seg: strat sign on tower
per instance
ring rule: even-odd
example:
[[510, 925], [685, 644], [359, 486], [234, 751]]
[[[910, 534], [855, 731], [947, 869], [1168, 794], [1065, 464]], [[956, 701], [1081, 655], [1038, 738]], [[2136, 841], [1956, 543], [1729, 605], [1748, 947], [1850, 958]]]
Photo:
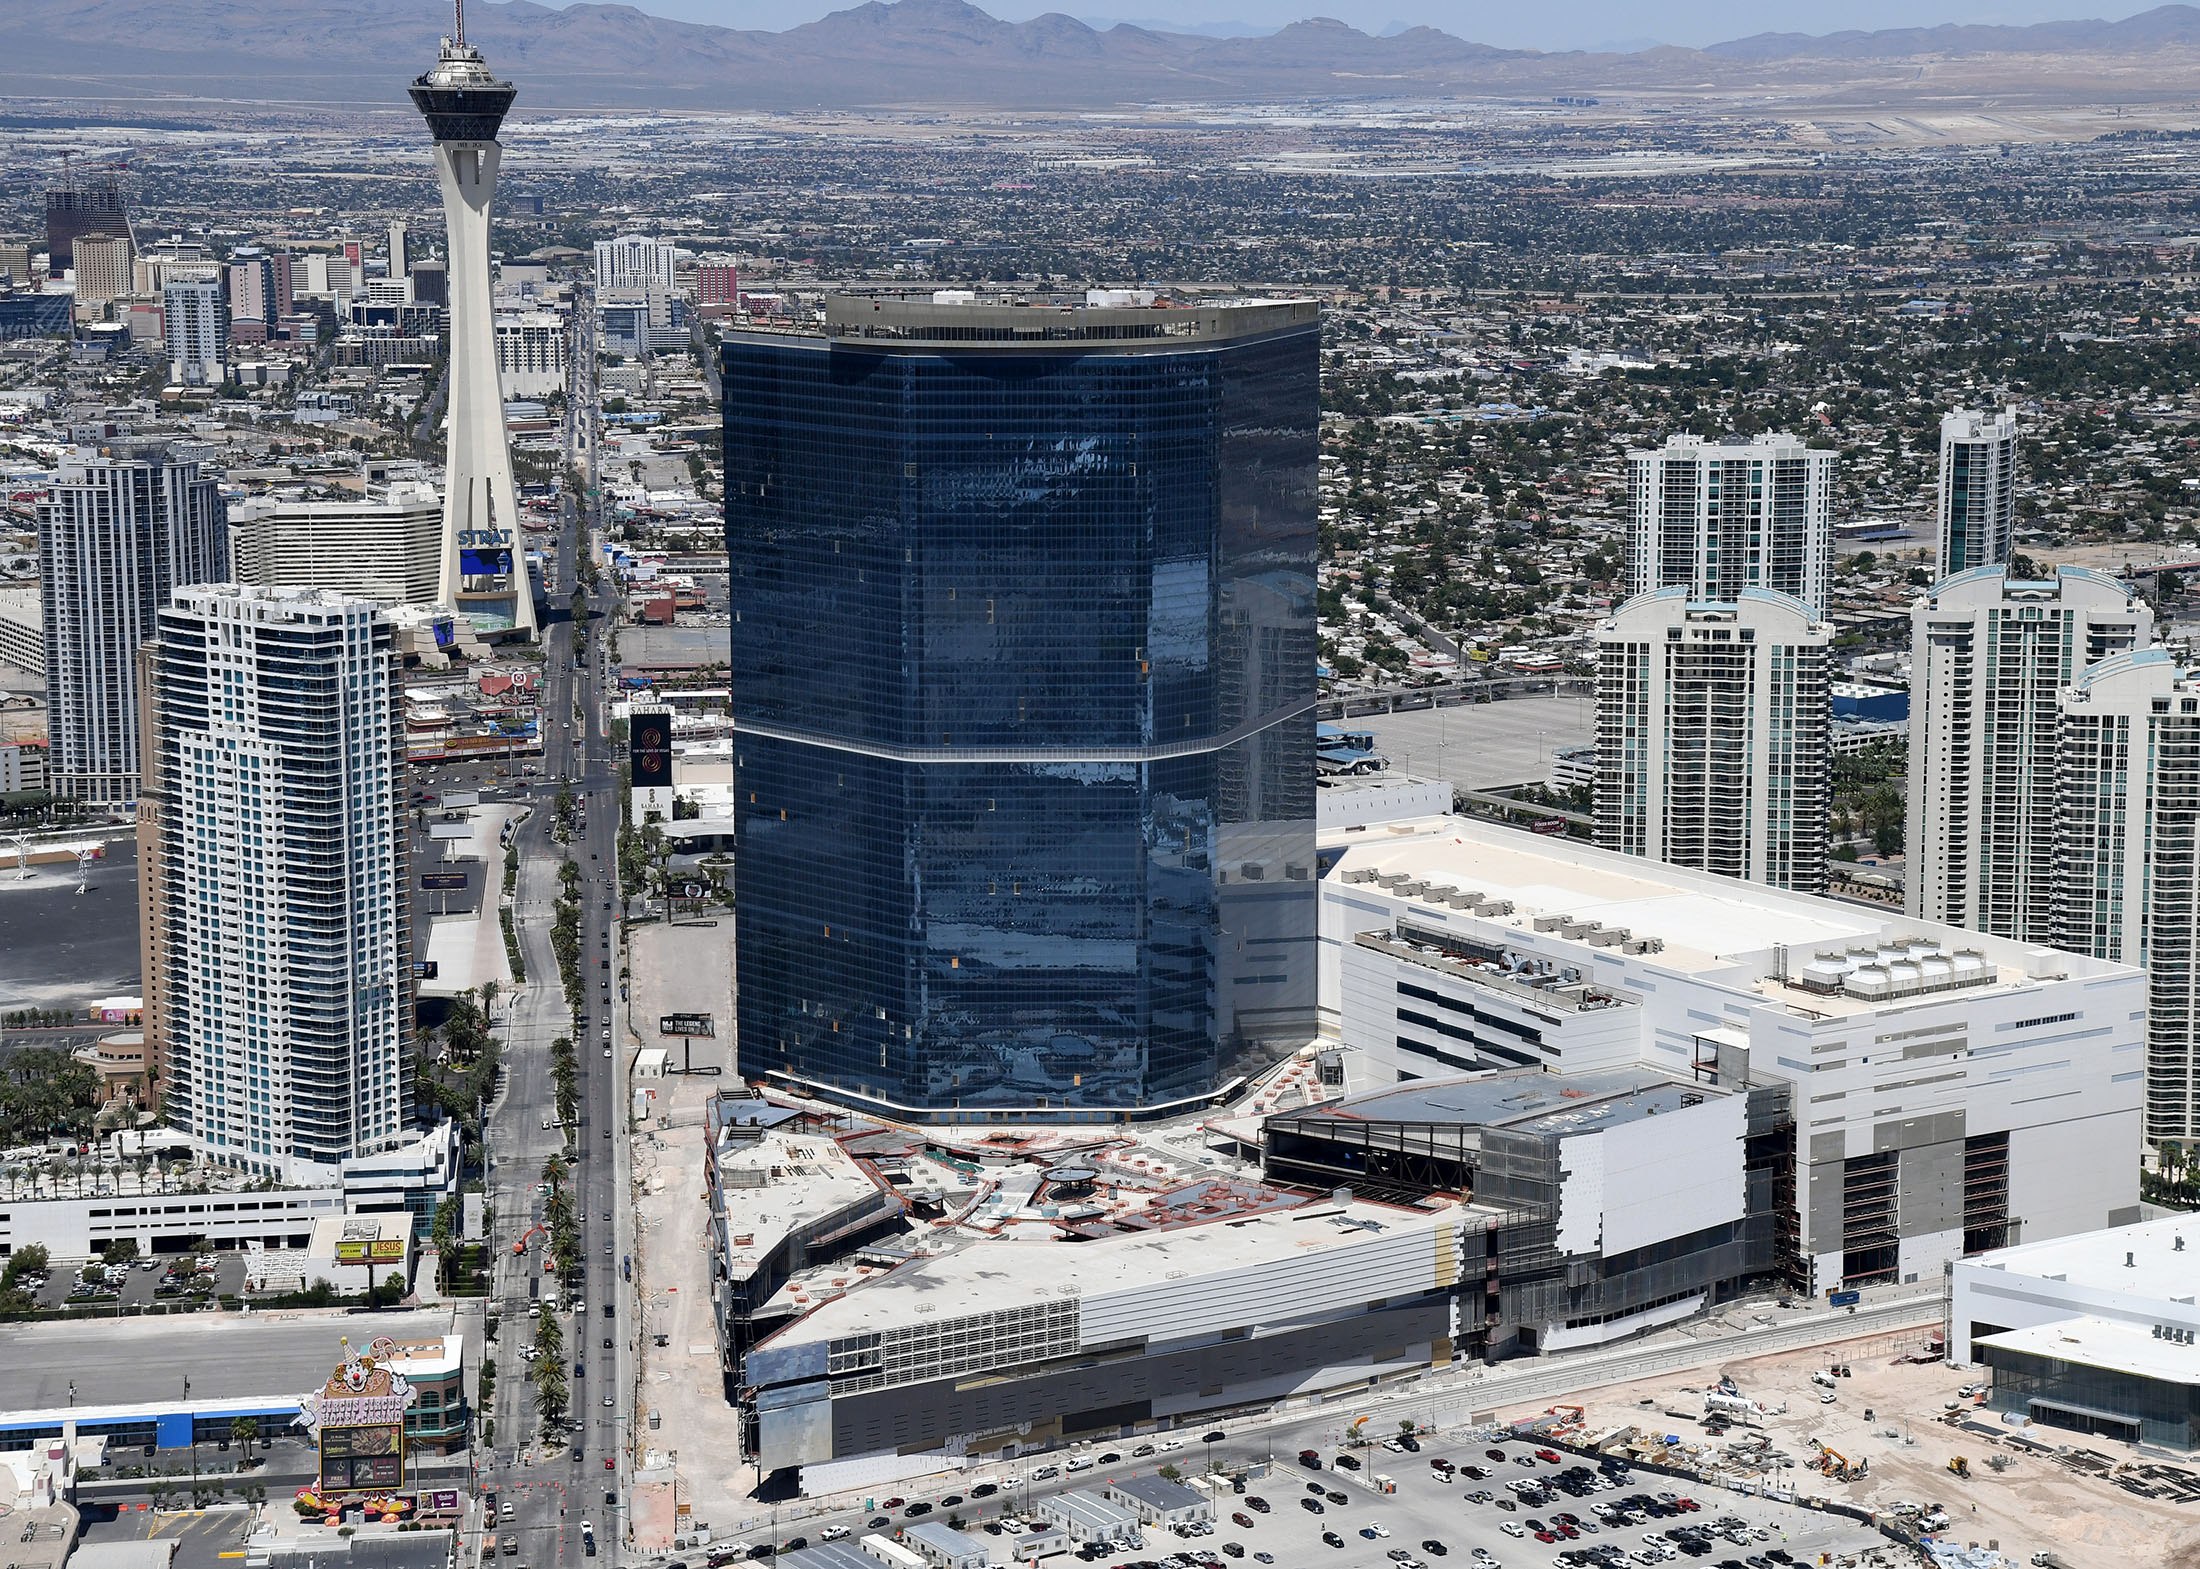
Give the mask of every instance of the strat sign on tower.
[[523, 558], [516, 546], [517, 512], [497, 365], [489, 260], [489, 212], [501, 158], [497, 135], [517, 89], [491, 74], [479, 51], [465, 42], [462, 3], [454, 6], [455, 37], [442, 39], [437, 66], [413, 82], [409, 93], [431, 130], [447, 225], [450, 335], [446, 479], [440, 597], [466, 616], [483, 635], [534, 635], [538, 625]]

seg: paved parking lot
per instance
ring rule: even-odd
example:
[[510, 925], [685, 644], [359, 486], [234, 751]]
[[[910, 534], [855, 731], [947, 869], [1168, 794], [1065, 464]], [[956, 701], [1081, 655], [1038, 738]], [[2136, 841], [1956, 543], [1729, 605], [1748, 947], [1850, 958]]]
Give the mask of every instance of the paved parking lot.
[[[1561, 1453], [1559, 1465], [1531, 1459], [1534, 1446], [1508, 1440], [1494, 1445], [1466, 1432], [1425, 1437], [1419, 1454], [1358, 1450], [1363, 1469], [1308, 1471], [1282, 1455], [1269, 1475], [1249, 1481], [1245, 1496], [1221, 1489], [1213, 1535], [1180, 1539], [1171, 1532], [1149, 1528], [1146, 1547], [1100, 1560], [1116, 1566], [1187, 1551], [1228, 1563], [1258, 1563], [1260, 1553], [1284, 1569], [1323, 1564], [1331, 1569], [1399, 1569], [1395, 1551], [1430, 1567], [1476, 1568], [1475, 1549], [1489, 1553], [1479, 1569], [1547, 1569], [1560, 1553], [1616, 1545], [1635, 1555], [1646, 1552], [1646, 1538], [1682, 1524], [1706, 1525], [1714, 1518], [1735, 1515], [1766, 1534], [1744, 1548], [1718, 1539], [1709, 1555], [1668, 1559], [1670, 1569], [1763, 1559], [1775, 1547], [1800, 1564], [1858, 1553], [1884, 1542], [1867, 1525], [1770, 1500], [1750, 1498], [1644, 1472], [1614, 1490], [1506, 1511], [1499, 1501], [1516, 1502], [1501, 1484], [1531, 1475], [1545, 1478], [1586, 1461]], [[1616, 1528], [1595, 1523], [1592, 1507], [1640, 1492], [1693, 1498], [1701, 1507], [1693, 1513]], [[1582, 1523], [1578, 1539], [1544, 1544], [1528, 1534], [1530, 1519], [1547, 1525], [1555, 1512], [1574, 1514]], [[1428, 1462], [1439, 1457], [1488, 1470], [1488, 1479], [1438, 1480]], [[1395, 1481], [1396, 1493], [1378, 1492], [1373, 1478], [1380, 1473]], [[1304, 1507], [1321, 1487], [1319, 1516]], [[1503, 1462], [1486, 1457], [1492, 1447], [1504, 1451]], [[1515, 1537], [1503, 1529], [1509, 1522], [1525, 1534]], [[1227, 1543], [1243, 1548], [1243, 1557], [1228, 1552]]]
[[175, 1542], [173, 1569], [235, 1569], [244, 1556], [243, 1541], [250, 1514], [241, 1504], [202, 1510], [156, 1511], [142, 1508], [93, 1503], [84, 1508], [81, 1542], [106, 1543], [148, 1540]]
[[[161, 1258], [152, 1269], [137, 1263], [101, 1271], [107, 1278], [89, 1293], [72, 1300], [71, 1294], [80, 1287], [80, 1266], [54, 1261], [45, 1286], [35, 1294], [41, 1307], [94, 1306], [109, 1308], [141, 1307], [157, 1301], [178, 1304], [243, 1291], [246, 1261], [240, 1253], [226, 1252], [213, 1256], [214, 1270], [200, 1278], [211, 1283], [211, 1288], [195, 1297], [186, 1282], [190, 1259]], [[120, 1278], [120, 1302], [109, 1289]], [[167, 1269], [170, 1264], [178, 1266], [172, 1280]]]

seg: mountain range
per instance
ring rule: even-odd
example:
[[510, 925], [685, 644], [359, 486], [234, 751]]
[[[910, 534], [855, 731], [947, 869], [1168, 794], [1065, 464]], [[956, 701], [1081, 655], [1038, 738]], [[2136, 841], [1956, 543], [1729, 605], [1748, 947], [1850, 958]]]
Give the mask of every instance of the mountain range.
[[[476, 1], [467, 31], [496, 69], [522, 85], [522, 107], [714, 109], [880, 106], [1049, 107], [1320, 98], [1446, 98], [1829, 85], [1953, 71], [1968, 82], [2050, 83], [2067, 92], [2184, 97], [2200, 53], [2200, 8], [2169, 4], [2120, 21], [2064, 21], [2022, 26], [1953, 25], [1809, 36], [1771, 32], [1699, 49], [1660, 47], [1627, 54], [1492, 49], [1425, 26], [1376, 37], [1318, 16], [1261, 36], [1187, 35], [1122, 22], [1101, 30], [1062, 13], [1005, 23], [964, 0], [874, 0], [777, 33], [672, 21], [623, 4], [582, 3], [555, 9], [526, 0]], [[0, 94], [145, 100], [208, 97], [258, 104], [400, 104], [406, 79], [429, 64], [452, 13], [442, 0], [80, 0], [9, 6], [0, 22]]]

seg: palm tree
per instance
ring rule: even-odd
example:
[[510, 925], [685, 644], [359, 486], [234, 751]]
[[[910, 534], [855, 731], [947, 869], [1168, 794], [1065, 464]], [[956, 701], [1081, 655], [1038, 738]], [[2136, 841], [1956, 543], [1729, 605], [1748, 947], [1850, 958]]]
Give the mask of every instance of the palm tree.
[[239, 1416], [233, 1420], [230, 1430], [231, 1440], [241, 1449], [244, 1462], [249, 1465], [253, 1447], [259, 1436], [259, 1424], [257, 1419], [249, 1416]]

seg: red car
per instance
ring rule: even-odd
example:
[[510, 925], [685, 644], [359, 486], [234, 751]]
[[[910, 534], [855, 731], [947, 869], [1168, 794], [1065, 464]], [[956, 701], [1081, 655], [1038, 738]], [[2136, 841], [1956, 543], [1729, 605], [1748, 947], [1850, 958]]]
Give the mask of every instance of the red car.
[[1580, 1533], [1575, 1526], [1561, 1523], [1555, 1526], [1556, 1534], [1569, 1541], [1578, 1539]]
[[901, 1508], [907, 1501], [899, 1496], [887, 1498], [880, 1507], [887, 1509]]
[[1536, 1458], [1550, 1464], [1560, 1464], [1561, 1456], [1557, 1453], [1548, 1449], [1540, 1449], [1535, 1452]]
[[1546, 1530], [1541, 1530], [1534, 1533], [1535, 1538], [1540, 1542], [1546, 1544], [1554, 1544], [1558, 1538], [1552, 1533]]
[[1687, 1497], [1680, 1497], [1675, 1502], [1675, 1507], [1684, 1512], [1697, 1512], [1700, 1507], [1696, 1501]]

